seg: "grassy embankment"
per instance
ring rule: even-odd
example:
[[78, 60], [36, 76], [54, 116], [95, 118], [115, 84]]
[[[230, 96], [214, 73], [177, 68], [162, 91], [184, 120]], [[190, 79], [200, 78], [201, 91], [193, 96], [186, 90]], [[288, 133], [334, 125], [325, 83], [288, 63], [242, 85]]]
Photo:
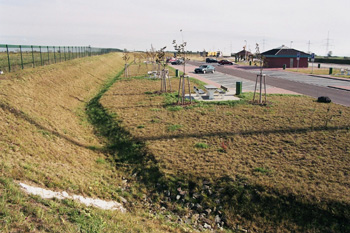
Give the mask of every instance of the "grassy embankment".
[[[176, 101], [176, 95], [172, 94], [158, 95], [153, 93], [161, 87], [159, 81], [138, 79], [119, 80], [101, 99], [102, 106], [117, 115], [114, 122], [116, 129], [122, 128], [125, 134], [112, 137], [110, 142], [118, 151], [117, 161], [128, 165], [131, 170], [136, 173], [147, 186], [158, 191], [152, 196], [164, 204], [166, 200], [175, 200], [176, 204], [169, 202], [166, 208], [175, 209], [183, 215], [191, 216], [193, 225], [198, 219], [198, 212], [202, 221], [213, 223], [215, 216], [225, 219], [225, 223], [231, 227], [240, 225], [251, 230], [266, 231], [334, 232], [349, 231], [350, 216], [349, 209], [350, 200], [348, 195], [349, 189], [349, 172], [350, 148], [348, 144], [350, 133], [349, 117], [350, 109], [336, 104], [320, 104], [307, 97], [272, 95], [268, 97], [270, 104], [264, 107], [250, 104], [246, 101], [208, 104], [197, 104], [185, 107], [171, 105]], [[107, 131], [105, 135], [113, 135], [112, 131]], [[248, 94], [244, 99], [250, 99]], [[130, 150], [136, 152], [131, 155]], [[176, 88], [176, 79], [173, 84]], [[129, 140], [116, 140], [118, 138]]]
[[[184, 218], [186, 223], [197, 226], [199, 222], [207, 222], [213, 226], [217, 216], [232, 228], [238, 224], [251, 230], [284, 231], [347, 231], [349, 224], [349, 201], [347, 196], [349, 185], [349, 148], [346, 141], [349, 136], [349, 109], [338, 105], [316, 104], [311, 98], [288, 96], [270, 96], [271, 105], [264, 107], [251, 105], [244, 101], [221, 104], [198, 104], [184, 108], [171, 105], [177, 99], [175, 94], [152, 94], [161, 87], [159, 81], [139, 79], [116, 80], [115, 76], [123, 65], [119, 57], [108, 56], [80, 59], [70, 62], [12, 74], [1, 81], [1, 112], [2, 124], [1, 145], [0, 220], [4, 231], [120, 231], [180, 231], [184, 225], [165, 225], [164, 215], [172, 213], [166, 209], [174, 211]], [[124, 215], [88, 208], [71, 201], [47, 201], [21, 193], [13, 180], [29, 181], [40, 186], [95, 197], [118, 200], [121, 196], [134, 203], [135, 214]], [[149, 198], [150, 209], [163, 211], [150, 214], [139, 208], [138, 200]], [[94, 133], [104, 136], [105, 140], [96, 137]], [[121, 179], [129, 173], [136, 176]], [[173, 89], [177, 88], [177, 81], [173, 80]], [[108, 91], [113, 82], [117, 80], [116, 84]], [[94, 123], [95, 131], [88, 122]], [[140, 183], [131, 182], [136, 178]]]
[[[102, 232], [150, 232], [178, 231], [172, 227], [162, 224], [161, 220], [149, 217], [147, 210], [140, 209], [137, 203], [139, 193], [132, 183], [133, 178], [124, 172], [123, 166], [115, 163], [109, 156], [103, 137], [96, 136], [96, 132], [89, 122], [86, 110], [88, 101], [98, 94], [101, 87], [109, 80], [114, 79], [124, 66], [120, 54], [111, 54], [107, 55], [83, 58], [53, 65], [6, 74], [0, 77], [0, 155], [0, 232]], [[126, 206], [131, 212], [124, 214], [116, 212], [99, 210], [95, 208], [85, 206], [70, 200], [44, 200], [38, 197], [27, 195], [20, 191], [17, 181], [57, 191], [66, 191], [71, 194], [83, 195], [89, 197], [120, 201], [123, 196], [127, 201]]]

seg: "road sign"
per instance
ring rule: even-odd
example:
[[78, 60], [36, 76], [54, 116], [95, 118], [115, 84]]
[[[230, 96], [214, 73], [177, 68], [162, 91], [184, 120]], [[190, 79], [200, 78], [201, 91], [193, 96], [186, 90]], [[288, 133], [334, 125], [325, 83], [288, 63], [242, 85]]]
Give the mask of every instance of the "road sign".
[[297, 55], [297, 59], [299, 62], [300, 56], [300, 52], [298, 52]]
[[314, 62], [315, 58], [315, 54], [313, 52], [311, 55], [311, 61]]

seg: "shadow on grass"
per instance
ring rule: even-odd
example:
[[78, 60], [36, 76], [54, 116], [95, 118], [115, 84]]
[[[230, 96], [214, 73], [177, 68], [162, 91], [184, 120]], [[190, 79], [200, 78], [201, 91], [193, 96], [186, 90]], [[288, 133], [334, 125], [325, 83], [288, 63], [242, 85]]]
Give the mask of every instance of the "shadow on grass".
[[143, 108], [155, 108], [164, 107], [161, 105], [139, 105], [137, 106], [128, 106], [118, 107], [114, 107], [112, 108], [116, 110], [121, 109], [119, 110], [128, 109]]
[[107, 83], [101, 90], [96, 97], [95, 97], [86, 105], [86, 111], [89, 121], [94, 127], [97, 135], [104, 137], [109, 141], [105, 148], [114, 158], [117, 162], [126, 163], [132, 166], [132, 173], [137, 173], [146, 184], [155, 184], [160, 178], [162, 176], [158, 167], [157, 166], [157, 162], [152, 154], [147, 153], [144, 143], [133, 139], [129, 132], [128, 132], [118, 124], [118, 121], [100, 104], [99, 100], [118, 79], [122, 75], [123, 71], [121, 71], [118, 75]]
[[276, 226], [289, 221], [293, 222], [305, 231], [340, 232], [350, 232], [350, 205], [344, 203], [333, 201], [328, 201], [327, 203], [317, 202], [312, 203], [308, 202], [302, 197], [293, 195], [282, 195], [274, 189], [268, 189], [262, 186], [256, 185], [249, 185], [243, 180], [234, 180], [229, 177], [222, 177], [215, 182], [215, 190], [222, 190], [219, 194], [221, 200], [229, 206], [227, 208], [244, 218], [251, 221], [258, 217], [273, 223]]
[[38, 128], [38, 129], [53, 135], [57, 137], [61, 138], [74, 145], [88, 149], [93, 150], [101, 150], [103, 149], [93, 146], [86, 145], [77, 141], [58, 132], [50, 129], [40, 124], [29, 116], [23, 112], [9, 105], [4, 103], [0, 103], [0, 107], [4, 110], [9, 112], [15, 116], [24, 120]]
[[[102, 89], [100, 93], [87, 104], [86, 111], [90, 121], [94, 126], [98, 135], [105, 137], [108, 141], [107, 149], [117, 162], [127, 163], [132, 173], [137, 173], [139, 178], [148, 188], [150, 192], [155, 192], [162, 193], [170, 190], [172, 202], [181, 203], [175, 199], [180, 185], [181, 189], [188, 191], [189, 195], [187, 204], [194, 203], [201, 203], [203, 209], [208, 208], [215, 209], [214, 214], [223, 214], [217, 210], [217, 205], [213, 200], [219, 198], [220, 202], [224, 209], [224, 213], [229, 211], [231, 215], [239, 215], [248, 221], [259, 221], [255, 224], [263, 229], [265, 225], [270, 226], [270, 231], [275, 225], [283, 226], [283, 229], [289, 229], [289, 224], [293, 223], [305, 231], [344, 232], [350, 232], [350, 205], [338, 202], [326, 202], [328, 203], [311, 202], [302, 198], [304, 197], [290, 195], [286, 196], [273, 189], [260, 186], [247, 184], [246, 180], [234, 179], [227, 176], [205, 184], [212, 188], [212, 192], [205, 194], [206, 190], [202, 187], [204, 182], [201, 177], [169, 177], [160, 171], [159, 165], [153, 154], [148, 152], [144, 143], [142, 140], [155, 140], [160, 138], [142, 138], [134, 139], [130, 133], [120, 126], [118, 122], [99, 102], [104, 93], [109, 89], [122, 73], [122, 71]], [[199, 193], [204, 194], [199, 198], [194, 198], [194, 193]], [[253, 131], [246, 134], [251, 134], [260, 133]], [[310, 129], [298, 129], [302, 132]], [[230, 136], [233, 132], [227, 132]], [[212, 134], [213, 137], [220, 134]], [[164, 201], [169, 202], [169, 198]], [[187, 203], [182, 202], [183, 206]], [[272, 131], [269, 133], [276, 133]]]
[[219, 136], [217, 137], [234, 136], [238, 136], [236, 135], [244, 136], [257, 135], [261, 134], [265, 135], [274, 134], [284, 134], [293, 133], [300, 134], [308, 132], [327, 131], [345, 130], [349, 130], [350, 126], [348, 125], [344, 125], [346, 126], [327, 127], [321, 126], [323, 127], [317, 127], [295, 128], [290, 128], [275, 130], [248, 131], [242, 131], [238, 132], [226, 131], [227, 132], [222, 131], [206, 133], [179, 134], [175, 135], [162, 135], [150, 137], [140, 137], [136, 138], [137, 140], [148, 141], [159, 140], [163, 139], [184, 138], [190, 138], [195, 137], [193, 138], [206, 137], [212, 137]]

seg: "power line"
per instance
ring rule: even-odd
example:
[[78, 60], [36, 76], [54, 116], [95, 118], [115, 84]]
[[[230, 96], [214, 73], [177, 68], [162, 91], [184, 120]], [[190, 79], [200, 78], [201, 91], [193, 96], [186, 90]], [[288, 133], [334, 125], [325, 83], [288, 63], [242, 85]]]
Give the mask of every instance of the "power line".
[[326, 53], [327, 57], [328, 55], [330, 51], [329, 52], [330, 47], [334, 46], [332, 45], [334, 44], [331, 44], [332, 39], [330, 39], [329, 34], [329, 30], [328, 32], [326, 42], [325, 47], [326, 45]]
[[311, 41], [309, 40], [307, 44], [308, 44], [308, 52], [310, 55], [311, 51], [310, 49], [311, 45]]

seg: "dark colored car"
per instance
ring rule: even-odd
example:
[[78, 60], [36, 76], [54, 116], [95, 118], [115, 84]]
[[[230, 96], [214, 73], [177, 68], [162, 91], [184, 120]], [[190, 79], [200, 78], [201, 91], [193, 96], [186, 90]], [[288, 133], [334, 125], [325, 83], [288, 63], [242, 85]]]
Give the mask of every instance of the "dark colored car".
[[224, 64], [233, 65], [233, 62], [232, 62], [228, 60], [220, 60], [218, 63], [221, 65], [226, 65]]
[[219, 62], [215, 59], [211, 58], [206, 58], [206, 63], [216, 63]]
[[215, 71], [215, 67], [214, 67], [210, 65], [201, 65], [201, 66], [197, 68], [194, 70], [196, 74], [197, 73], [214, 73]]

